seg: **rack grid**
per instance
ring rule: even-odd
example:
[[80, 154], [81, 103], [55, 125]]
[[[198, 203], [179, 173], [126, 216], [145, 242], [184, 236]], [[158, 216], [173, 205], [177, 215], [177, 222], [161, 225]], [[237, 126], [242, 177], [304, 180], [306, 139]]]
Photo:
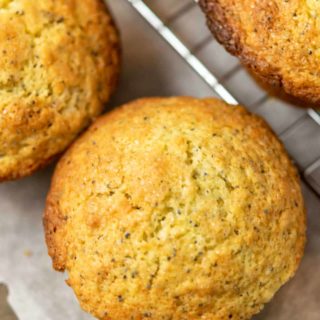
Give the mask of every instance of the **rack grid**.
[[[147, 22], [176, 52], [186, 63], [212, 90], [213, 94], [218, 96], [228, 103], [233, 104], [239, 103], [247, 106], [249, 110], [264, 117], [281, 139], [299, 168], [306, 182], [320, 195], [320, 113], [312, 109], [300, 109], [292, 106], [287, 103], [270, 96], [259, 88], [235, 58], [230, 56], [214, 39], [205, 26], [204, 16], [200, 11], [196, 0], [179, 1], [169, 0], [126, 0]], [[188, 23], [191, 19], [192, 23]]]

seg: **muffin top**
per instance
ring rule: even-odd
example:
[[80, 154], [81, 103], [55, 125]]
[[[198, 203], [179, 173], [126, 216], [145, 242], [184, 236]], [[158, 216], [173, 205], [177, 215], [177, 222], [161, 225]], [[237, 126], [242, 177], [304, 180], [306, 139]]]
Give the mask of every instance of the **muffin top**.
[[48, 198], [44, 220], [47, 245], [55, 270], [68, 271], [68, 283], [74, 290], [83, 308], [99, 319], [110, 320], [146, 319], [163, 320], [191, 320], [246, 319], [256, 313], [295, 272], [302, 256], [305, 240], [305, 214], [298, 176], [282, 145], [262, 119], [250, 114], [241, 106], [232, 107], [216, 99], [181, 98], [148, 98], [130, 103], [100, 118], [67, 152], [57, 166]]
[[17, 178], [29, 174], [46, 163], [55, 155], [61, 152], [93, 118], [101, 112], [115, 86], [119, 68], [119, 46], [117, 32], [103, 2], [99, 0], [0, 0], [0, 165], [0, 181]]
[[200, 0], [200, 4], [207, 16], [209, 26], [216, 37], [231, 53], [239, 57], [242, 63], [255, 73], [262, 81], [282, 90], [289, 95], [309, 103], [320, 105], [320, 50], [319, 46], [320, 40], [320, 2], [316, 0], [292, 0], [288, 1], [272, 0]]

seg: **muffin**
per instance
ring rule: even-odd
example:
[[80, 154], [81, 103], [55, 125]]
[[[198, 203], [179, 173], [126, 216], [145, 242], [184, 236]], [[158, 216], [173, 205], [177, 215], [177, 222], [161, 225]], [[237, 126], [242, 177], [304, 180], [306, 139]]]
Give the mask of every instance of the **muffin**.
[[86, 126], [100, 113], [115, 87], [119, 71], [119, 42], [118, 35], [111, 17], [102, 0], [37, 0], [33, 1], [21, 0], [6, 1], [0, 0], [0, 159], [0, 181], [14, 179], [28, 175], [46, 164], [54, 157], [65, 149]]
[[216, 99], [180, 98], [148, 98], [130, 103], [100, 118], [67, 152], [58, 164], [47, 200], [44, 222], [47, 245], [55, 270], [68, 272], [68, 283], [74, 290], [84, 310], [102, 320], [139, 320], [143, 319], [166, 320], [198, 320], [247, 319], [261, 310], [279, 288], [294, 275], [303, 254], [305, 239], [305, 212], [298, 176], [282, 145], [262, 119], [248, 113], [242, 106], [232, 107]]
[[252, 72], [259, 82], [267, 86], [268, 90], [291, 100], [320, 107], [320, 71], [319, 67], [320, 49], [318, 48], [319, 38], [320, 18], [318, 14], [320, 7], [320, 2], [315, 0], [298, 1], [258, 0], [239, 1], [223, 0], [200, 0], [200, 4], [207, 17], [208, 25], [219, 42], [232, 54], [240, 58], [241, 62]]

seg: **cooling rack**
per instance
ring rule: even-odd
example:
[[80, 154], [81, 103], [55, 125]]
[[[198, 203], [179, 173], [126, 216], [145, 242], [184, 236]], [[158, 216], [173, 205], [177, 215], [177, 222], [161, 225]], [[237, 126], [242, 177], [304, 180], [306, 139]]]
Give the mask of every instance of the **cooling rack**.
[[300, 109], [268, 95], [258, 87], [237, 60], [226, 52], [213, 38], [205, 26], [204, 18], [196, 1], [189, 0], [185, 1], [165, 0], [126, 0], [172, 48], [186, 63], [212, 90], [213, 94], [232, 104], [240, 103], [247, 106], [249, 110], [264, 117], [281, 139], [299, 168], [306, 182], [320, 195], [320, 113], [312, 109]]

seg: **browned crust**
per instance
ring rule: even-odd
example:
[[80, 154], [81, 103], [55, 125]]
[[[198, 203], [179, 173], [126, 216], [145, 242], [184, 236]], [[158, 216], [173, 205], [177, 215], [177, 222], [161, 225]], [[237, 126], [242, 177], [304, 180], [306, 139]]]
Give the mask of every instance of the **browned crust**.
[[233, 29], [232, 25], [230, 24], [226, 15], [226, 11], [224, 7], [220, 4], [219, 0], [200, 0], [199, 2], [200, 6], [204, 12], [207, 16], [207, 23], [209, 28], [220, 43], [224, 45], [227, 50], [231, 53], [235, 55], [239, 55], [243, 50], [240, 40], [236, 33]]
[[260, 85], [270, 93], [300, 106], [305, 107], [314, 107], [319, 108], [320, 104], [320, 96], [316, 94], [312, 88], [298, 88], [291, 83], [285, 81], [279, 69], [267, 62], [264, 58], [253, 52], [248, 48], [244, 46], [240, 39], [239, 31], [234, 27], [232, 19], [228, 13], [228, 8], [224, 7], [220, 0], [199, 0], [199, 4], [207, 18], [207, 25], [219, 43], [223, 45], [227, 51], [233, 55], [238, 57], [243, 65], [248, 68]]
[[113, 78], [111, 84], [110, 83], [111, 88], [110, 95], [114, 94], [119, 83], [120, 79], [122, 60], [122, 47], [120, 39], [121, 39], [121, 35], [120, 30], [117, 25], [114, 18], [113, 14], [111, 10], [108, 6], [106, 2], [103, 0], [99, 0], [101, 8], [105, 13], [111, 17], [110, 25], [112, 26], [117, 35], [118, 40], [114, 45], [113, 50], [118, 58], [118, 64], [116, 69], [115, 67]]
[[[9, 181], [16, 180], [29, 176], [38, 171], [44, 168], [50, 164], [56, 159], [64, 152], [67, 147], [65, 147], [57, 152], [45, 158], [33, 159], [30, 163], [24, 164], [19, 163], [13, 170], [8, 170], [4, 174], [0, 175], [0, 183]], [[108, 85], [110, 88], [110, 96], [114, 93], [118, 85], [120, 77], [121, 67], [121, 63], [122, 51], [120, 39], [120, 33], [118, 28], [115, 22], [115, 20], [111, 11], [103, 0], [97, 0], [97, 5], [99, 10], [102, 11], [111, 18], [109, 22], [117, 37], [116, 41], [113, 42], [112, 50], [112, 54], [118, 58], [114, 60], [114, 65], [112, 77]], [[86, 126], [80, 130], [79, 134], [87, 128], [91, 124], [94, 119], [91, 119]], [[101, 107], [100, 113], [103, 111]], [[76, 136], [73, 140], [74, 140], [78, 137]], [[70, 144], [73, 142], [71, 140]]]
[[17, 180], [22, 178], [27, 177], [40, 170], [46, 167], [56, 160], [60, 156], [58, 155], [54, 155], [50, 157], [34, 163], [30, 165], [24, 167], [20, 167], [19, 170], [13, 172], [13, 171], [4, 176], [0, 176], [0, 183], [4, 182]]
[[[77, 153], [79, 144], [86, 143], [88, 139], [96, 129], [104, 125], [114, 117], [116, 118], [124, 112], [123, 108], [128, 108], [127, 104], [99, 118], [82, 137], [76, 141], [62, 158], [57, 166], [48, 196], [43, 220], [45, 231], [45, 235], [49, 253], [53, 261], [53, 266], [57, 271], [72, 270], [67, 257], [68, 244], [67, 235], [69, 228], [67, 224], [67, 217], [65, 217], [64, 206], [71, 199], [64, 194], [63, 187], [69, 183], [67, 175], [70, 161]], [[131, 314], [135, 314], [135, 310], [128, 308], [110, 304], [107, 310], [112, 313], [114, 319], [129, 319]], [[295, 257], [296, 263], [295, 270], [303, 257], [303, 250], [305, 243], [305, 213], [301, 219], [301, 233], [297, 245], [297, 249]], [[99, 306], [92, 304], [87, 305], [82, 299], [81, 292], [77, 291], [77, 284], [69, 280], [68, 284], [75, 290], [84, 309], [96, 316], [98, 315], [97, 310]], [[130, 116], [134, 108], [138, 108], [143, 109], [145, 102], [154, 103], [161, 102], [162, 98], [147, 98], [140, 99], [130, 103], [129, 113], [125, 116]], [[258, 116], [249, 116], [264, 128], [263, 132], [255, 131], [257, 138], [261, 133], [274, 138], [274, 134], [268, 124]], [[234, 123], [239, 123], [243, 117], [247, 118], [250, 113], [241, 107], [235, 107], [238, 111], [235, 115]], [[298, 175], [294, 166], [290, 164], [290, 172], [298, 180]], [[176, 101], [182, 104], [190, 98], [184, 97], [178, 97]], [[226, 104], [215, 99], [207, 99], [213, 103], [224, 105]], [[224, 319], [224, 317], [214, 314], [212, 319]], [[281, 153], [286, 153], [283, 144], [281, 143]], [[112, 318], [107, 315], [99, 318], [107, 320]], [[74, 166], [77, 170], [79, 166]], [[71, 237], [69, 241], [73, 241]], [[67, 189], [70, 189], [70, 184]], [[93, 296], [91, 291], [91, 297]]]
[[[60, 196], [59, 191], [64, 182], [63, 177], [59, 173], [65, 168], [71, 154], [81, 140], [86, 140], [88, 135], [89, 135], [100, 127], [104, 126], [107, 121], [116, 116], [128, 105], [130, 105], [135, 108], [138, 108], [142, 106], [146, 103], [159, 103], [165, 98], [159, 97], [151, 97], [147, 98], [140, 98], [119, 107], [111, 112], [101, 116], [70, 146], [66, 153], [62, 156], [57, 165], [52, 179], [51, 184], [46, 201], [45, 211], [43, 217], [43, 223], [46, 243], [48, 247], [48, 253], [52, 260], [54, 269], [58, 271], [65, 271], [67, 254], [66, 246], [61, 245], [65, 243], [64, 238], [64, 227], [67, 221], [67, 219], [60, 210], [59, 202]], [[238, 104], [239, 111], [241, 115], [250, 115], [258, 121], [268, 130], [270, 134], [275, 136], [275, 134], [270, 126], [259, 116], [250, 114], [245, 108]], [[299, 264], [303, 256], [305, 241], [303, 241], [300, 254], [297, 258], [297, 265]], [[292, 165], [291, 168], [293, 174], [300, 180], [298, 170]], [[185, 100], [188, 101], [193, 98], [186, 96], [181, 96], [177, 98], [182, 102]], [[209, 99], [223, 105], [228, 105], [224, 102], [215, 98]], [[281, 150], [284, 154], [287, 154], [285, 147], [282, 142], [280, 142]], [[304, 226], [306, 223], [306, 209], [304, 212]]]
[[57, 205], [50, 195], [47, 200], [45, 212], [44, 216], [43, 221], [45, 232], [45, 237], [48, 248], [48, 253], [52, 260], [54, 269], [58, 271], [64, 271], [65, 267], [66, 256], [66, 252], [65, 247], [57, 245], [57, 234], [61, 231], [65, 221], [60, 213], [58, 205]]
[[[66, 247], [60, 245], [60, 241], [63, 230], [66, 220], [63, 216], [59, 208], [59, 201], [57, 196], [55, 193], [56, 187], [59, 185], [60, 181], [58, 180], [56, 175], [54, 175], [51, 183], [50, 190], [47, 197], [45, 209], [43, 217], [43, 223], [45, 234], [45, 239], [48, 249], [48, 253], [52, 260], [53, 268], [58, 271], [64, 271], [66, 266], [65, 267], [66, 257]], [[62, 161], [63, 163], [63, 157], [58, 165], [59, 167]], [[62, 241], [63, 244], [63, 238]]]
[[300, 107], [307, 108], [315, 108], [316, 110], [320, 106], [316, 103], [308, 102], [300, 98], [295, 97], [285, 92], [282, 87], [277, 86], [273, 86], [259, 77], [259, 75], [251, 70], [252, 69], [246, 69], [260, 87], [267, 92], [267, 94], [274, 97], [279, 98], [285, 102], [289, 103], [295, 107], [302, 108]]
[[238, 34], [227, 15], [228, 10], [221, 4], [219, 0], [200, 0], [199, 2], [200, 6], [206, 15], [207, 17], [207, 23], [209, 28], [216, 38], [218, 42], [224, 46], [228, 52], [238, 57], [244, 65], [260, 79], [264, 82], [268, 82], [271, 86], [282, 87], [282, 76], [265, 61], [258, 60], [258, 57], [246, 49], [241, 42]]

